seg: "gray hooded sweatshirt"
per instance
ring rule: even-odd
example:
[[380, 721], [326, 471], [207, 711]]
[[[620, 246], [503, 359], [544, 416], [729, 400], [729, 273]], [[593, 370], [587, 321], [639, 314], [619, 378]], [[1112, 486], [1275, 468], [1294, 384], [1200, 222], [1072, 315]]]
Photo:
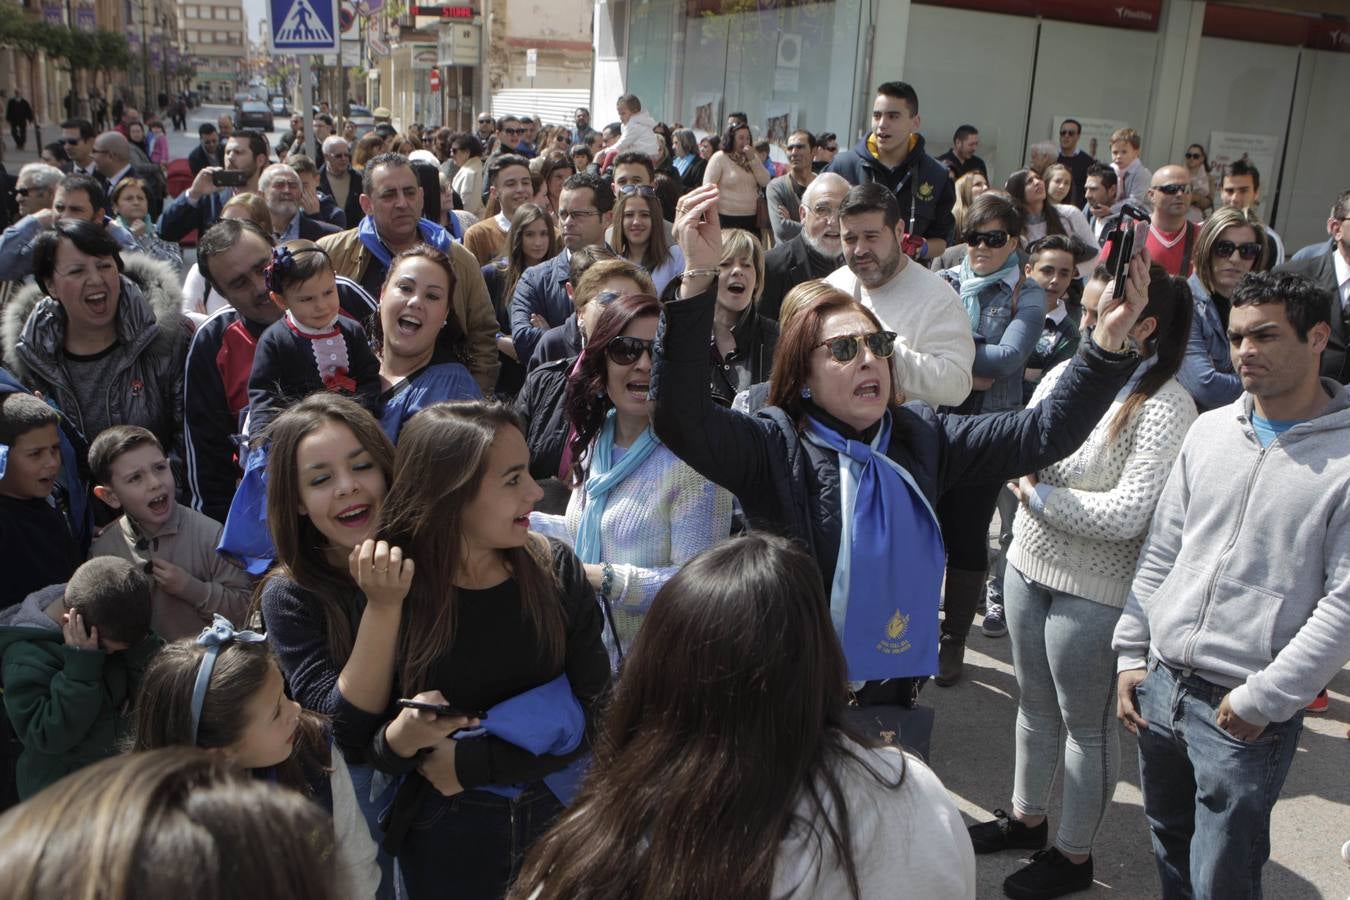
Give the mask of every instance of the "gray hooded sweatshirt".
[[1319, 416], [1294, 426], [1262, 449], [1250, 421], [1253, 403], [1250, 395], [1200, 416], [1190, 430], [1158, 503], [1126, 606], [1113, 636], [1119, 671], [1142, 668], [1148, 655], [1232, 690], [1229, 700], [1235, 713], [1253, 726], [1288, 720], [1308, 704], [1350, 659], [1350, 400], [1344, 386], [1324, 377], [1321, 383], [1333, 399]]

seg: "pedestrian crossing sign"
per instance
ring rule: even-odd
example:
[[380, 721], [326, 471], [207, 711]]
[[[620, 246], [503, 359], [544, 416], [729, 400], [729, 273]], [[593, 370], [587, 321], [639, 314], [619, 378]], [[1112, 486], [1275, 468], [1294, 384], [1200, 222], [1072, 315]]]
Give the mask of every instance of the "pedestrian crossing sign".
[[336, 52], [338, 47], [338, 0], [269, 0], [271, 49], [276, 52], [293, 52], [302, 51], [308, 53]]

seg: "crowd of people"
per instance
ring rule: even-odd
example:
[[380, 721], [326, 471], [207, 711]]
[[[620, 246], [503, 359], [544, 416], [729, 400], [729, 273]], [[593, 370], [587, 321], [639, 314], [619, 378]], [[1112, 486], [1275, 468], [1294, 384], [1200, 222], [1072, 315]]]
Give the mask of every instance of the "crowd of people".
[[[19, 171], [16, 219], [0, 236], [0, 555], [9, 560], [0, 619], [0, 860], [17, 897], [120, 897], [777, 897], [975, 897], [975, 854], [1035, 851], [1002, 886], [1010, 898], [1052, 898], [1087, 889], [1121, 762], [1119, 722], [1137, 737], [1143, 803], [1163, 897], [1259, 897], [1271, 819], [1307, 713], [1326, 711], [1328, 685], [1350, 658], [1350, 361], [1350, 190], [1329, 198], [1328, 240], [1290, 254], [1260, 215], [1260, 172], [1244, 158], [1212, 180], [1203, 146], [1146, 169], [1136, 130], [1111, 134], [1109, 163], [1081, 151], [1075, 119], [1000, 182], [978, 156], [979, 130], [964, 124], [940, 158], [927, 151], [914, 87], [894, 81], [877, 87], [868, 133], [842, 151], [835, 135], [793, 130], [777, 163], [741, 112], [717, 136], [655, 121], [632, 93], [616, 100], [617, 122], [597, 131], [579, 108], [570, 127], [483, 113], [470, 133], [379, 124], [364, 136], [321, 108], [309, 136], [299, 115], [276, 143], [222, 115], [183, 161], [133, 109], [101, 134], [86, 119], [63, 122], [61, 156]], [[1009, 639], [1019, 695], [1014, 744], [1008, 811], [968, 826], [923, 755], [935, 723], [920, 691], [962, 682], [966, 642], [979, 614], [983, 634]], [[1061, 751], [1063, 803], [1052, 841], [1048, 817]]]

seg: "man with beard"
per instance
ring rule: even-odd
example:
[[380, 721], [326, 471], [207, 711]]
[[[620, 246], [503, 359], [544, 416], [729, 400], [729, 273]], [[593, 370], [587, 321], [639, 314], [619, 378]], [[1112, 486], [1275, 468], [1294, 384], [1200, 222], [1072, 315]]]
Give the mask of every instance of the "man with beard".
[[273, 238], [279, 244], [296, 239], [317, 241], [321, 237], [339, 232], [340, 228], [327, 222], [313, 218], [300, 209], [300, 202], [303, 189], [299, 174], [291, 166], [284, 164], [273, 164], [263, 171], [259, 181], [259, 186], [271, 216]]
[[879, 183], [866, 183], [849, 189], [839, 209], [840, 227], [846, 265], [829, 276], [828, 283], [856, 298], [877, 314], [884, 326], [898, 335], [893, 358], [898, 378], [896, 389], [906, 401], [921, 400], [935, 407], [957, 405], [964, 401], [972, 387], [971, 371], [975, 353], [971, 321], [956, 292], [934, 272], [910, 260], [901, 250], [905, 235], [899, 204], [893, 192]]
[[221, 152], [221, 137], [218, 128], [210, 122], [204, 122], [199, 127], [199, 145], [190, 152], [188, 158], [190, 168], [194, 177], [203, 169], [209, 166], [219, 166], [224, 162]]
[[[271, 259], [272, 239], [249, 220], [222, 219], [203, 234], [197, 250], [198, 267], [205, 281], [231, 305], [214, 313], [196, 330], [187, 353], [184, 383], [184, 435], [187, 482], [193, 508], [224, 523], [239, 477], [235, 436], [241, 432], [242, 420], [248, 409], [247, 387], [257, 341], [265, 329], [280, 318], [283, 312], [270, 298], [264, 274]], [[359, 321], [365, 321], [375, 309], [374, 303], [346, 279], [337, 279], [341, 308]]]
[[800, 201], [801, 232], [795, 237], [775, 246], [765, 257], [764, 287], [757, 305], [760, 314], [774, 320], [778, 318], [783, 299], [792, 288], [808, 280], [825, 278], [843, 264], [839, 219], [839, 208], [849, 190], [849, 185], [840, 175], [826, 172], [819, 175], [808, 185]]
[[242, 186], [217, 188], [213, 180], [214, 174], [223, 170], [215, 166], [208, 166], [199, 172], [189, 188], [165, 208], [159, 224], [159, 234], [165, 241], [178, 242], [195, 229], [200, 234], [221, 218], [221, 213], [226, 202], [238, 193], [257, 192], [259, 175], [267, 163], [267, 148], [264, 136], [259, 131], [243, 130], [227, 138], [224, 171], [244, 172], [246, 181]]

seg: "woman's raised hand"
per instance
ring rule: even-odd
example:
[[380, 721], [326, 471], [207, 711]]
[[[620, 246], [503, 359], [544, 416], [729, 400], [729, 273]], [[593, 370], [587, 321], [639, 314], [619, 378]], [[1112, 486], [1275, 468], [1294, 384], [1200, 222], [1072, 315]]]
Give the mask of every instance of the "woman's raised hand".
[[349, 573], [365, 595], [368, 605], [379, 607], [397, 607], [404, 601], [410, 589], [414, 572], [414, 563], [412, 559], [404, 559], [402, 549], [383, 540], [368, 539], [352, 549], [349, 555]]
[[721, 229], [717, 214], [719, 190], [715, 184], [707, 184], [695, 188], [680, 198], [676, 205], [676, 219], [674, 229], [685, 259], [686, 269], [717, 268], [721, 262], [722, 250]]

